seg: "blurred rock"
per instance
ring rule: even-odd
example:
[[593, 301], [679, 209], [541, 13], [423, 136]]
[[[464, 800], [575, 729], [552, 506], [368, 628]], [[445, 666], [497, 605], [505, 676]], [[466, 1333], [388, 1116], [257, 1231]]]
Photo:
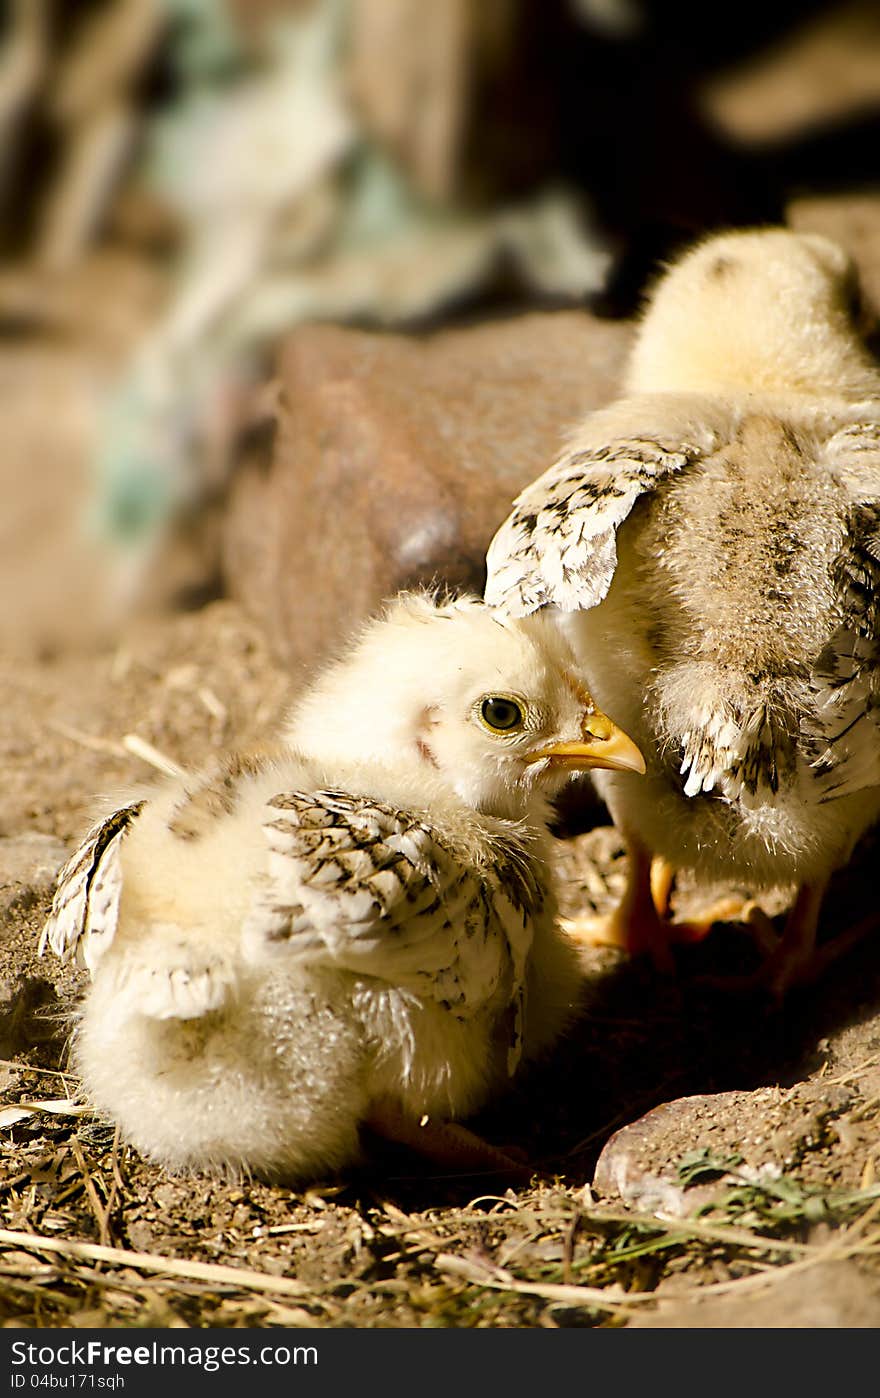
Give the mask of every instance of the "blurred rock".
[[552, 461], [568, 424], [613, 397], [632, 332], [628, 325], [598, 321], [583, 312], [525, 315], [442, 332], [425, 339], [313, 326], [289, 336], [280, 360], [279, 428], [268, 472], [253, 464], [237, 477], [227, 517], [224, 570], [229, 588], [264, 626], [276, 651], [293, 666], [310, 667], [398, 589], [435, 581], [482, 591], [485, 551], [514, 494]]
[[433, 200], [464, 199], [469, 202], [520, 194], [553, 170], [562, 146], [560, 90], [566, 71], [566, 57], [580, 30], [576, 14], [557, 4], [523, 5], [517, 0], [448, 0], [442, 5], [426, 6], [422, 0], [352, 0], [349, 62], [351, 87], [366, 130], [397, 160], [419, 192]]
[[865, 301], [875, 320], [880, 318], [880, 191], [838, 195], [804, 196], [792, 200], [787, 209], [787, 220], [797, 231], [818, 233], [838, 241], [855, 260]]
[[853, 0], [805, 17], [804, 22], [731, 69], [707, 80], [702, 93], [704, 110], [727, 136], [745, 144], [777, 142], [803, 136], [808, 132], [880, 110], [880, 13], [875, 0]]
[[710, 1296], [705, 1299], [686, 1299], [662, 1301], [657, 1311], [636, 1315], [626, 1328], [754, 1328], [759, 1329], [874, 1328], [880, 1325], [880, 1286], [871, 1272], [851, 1261], [827, 1261], [814, 1264], [804, 1271], [783, 1270], [777, 1275], [772, 1268], [760, 1278], [741, 1279], [737, 1295], [737, 1283], [732, 1283], [733, 1294]]
[[[484, 550], [515, 493], [551, 462], [567, 425], [614, 396], [633, 327], [570, 311], [519, 316], [417, 338], [313, 326], [291, 334], [281, 355], [279, 429], [268, 473], [259, 462], [241, 471], [235, 484], [224, 540], [226, 584], [266, 629], [276, 651], [290, 664], [308, 666], [336, 645], [387, 596], [403, 587], [436, 581], [482, 590]], [[790, 226], [836, 238], [857, 261], [870, 319], [880, 316], [880, 193], [805, 197], [791, 201], [788, 212]]]

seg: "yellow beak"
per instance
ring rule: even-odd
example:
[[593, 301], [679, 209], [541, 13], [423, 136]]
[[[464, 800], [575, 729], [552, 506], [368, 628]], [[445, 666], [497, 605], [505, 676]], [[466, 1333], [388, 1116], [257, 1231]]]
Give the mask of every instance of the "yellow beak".
[[646, 767], [641, 751], [628, 735], [597, 709], [585, 717], [582, 725], [583, 741], [558, 742], [547, 746], [529, 755], [528, 763], [548, 759], [553, 766], [567, 768], [574, 771], [601, 768], [633, 772], [644, 774]]

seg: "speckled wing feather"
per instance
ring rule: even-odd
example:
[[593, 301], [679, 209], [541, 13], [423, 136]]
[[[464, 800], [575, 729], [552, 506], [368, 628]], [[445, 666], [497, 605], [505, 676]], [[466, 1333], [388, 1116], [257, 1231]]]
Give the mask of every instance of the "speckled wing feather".
[[669, 476], [679, 472], [700, 454], [694, 445], [634, 437], [585, 450], [572, 449], [517, 497], [512, 513], [497, 532], [487, 552], [486, 602], [515, 615], [526, 615], [550, 603], [564, 610], [588, 609], [598, 604], [608, 591], [617, 563], [616, 531], [629, 514], [638, 498]]
[[521, 1001], [533, 921], [544, 895], [522, 847], [513, 837], [492, 839], [491, 858], [482, 870], [468, 867], [422, 814], [401, 811], [376, 800], [339, 791], [278, 794], [268, 805], [264, 827], [269, 846], [268, 885], [249, 919], [247, 935], [315, 964], [333, 964], [361, 975], [375, 977], [424, 1000], [438, 1002], [463, 1021], [472, 1017], [494, 997], [506, 994], [509, 1005]]
[[847, 486], [853, 501], [847, 521], [843, 544], [834, 564], [834, 577], [840, 601], [841, 622], [818, 657], [811, 676], [815, 710], [804, 735], [814, 780], [820, 784], [823, 800], [830, 800], [880, 784], [880, 423], [852, 423], [831, 438], [826, 448], [829, 462]]
[[50, 947], [64, 962], [74, 958], [93, 972], [100, 957], [110, 944], [116, 928], [122, 884], [119, 850], [121, 840], [144, 804], [140, 802], [114, 812], [108, 819], [93, 827], [60, 873], [50, 915], [42, 931], [39, 949], [41, 955]]

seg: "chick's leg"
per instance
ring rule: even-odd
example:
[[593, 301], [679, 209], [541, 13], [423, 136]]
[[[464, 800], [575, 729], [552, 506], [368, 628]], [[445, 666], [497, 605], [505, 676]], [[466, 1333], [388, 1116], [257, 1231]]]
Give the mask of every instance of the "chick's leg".
[[816, 940], [820, 909], [827, 886], [827, 879], [815, 884], [803, 884], [799, 889], [794, 903], [787, 917], [781, 939], [777, 947], [769, 956], [760, 970], [763, 981], [774, 994], [781, 997], [790, 985], [807, 981], [821, 969], [817, 962]]
[[405, 1146], [446, 1170], [452, 1169], [457, 1173], [471, 1173], [501, 1175], [515, 1175], [522, 1178], [530, 1178], [532, 1172], [526, 1163], [509, 1151], [493, 1146], [458, 1122], [427, 1118], [417, 1119], [392, 1099], [383, 1097], [374, 1101], [364, 1125], [378, 1136]]
[[740, 923], [758, 947], [766, 954], [776, 946], [778, 939], [772, 928], [772, 924], [753, 898], [735, 893], [721, 895], [684, 920], [673, 919], [671, 908], [671, 897], [677, 870], [660, 856], [654, 856], [651, 867], [651, 889], [654, 904], [658, 914], [665, 922], [668, 940], [676, 944], [691, 944], [704, 940], [717, 923]]
[[562, 927], [573, 939], [590, 946], [610, 945], [624, 950], [633, 956], [648, 953], [659, 971], [667, 972], [672, 970], [672, 959], [669, 947], [669, 924], [658, 910], [655, 894], [664, 912], [668, 906], [672, 883], [672, 873], [665, 864], [652, 879], [652, 857], [649, 851], [637, 841], [630, 838], [628, 842], [628, 870], [626, 886], [620, 902], [612, 912], [603, 916], [590, 915], [561, 920]]
[[666, 974], [673, 969], [670, 945], [696, 942], [705, 938], [715, 923], [746, 917], [753, 905], [736, 896], [722, 898], [703, 911], [699, 917], [675, 922], [671, 917], [671, 898], [676, 871], [663, 857], [654, 856], [636, 840], [629, 836], [628, 841], [628, 877], [622, 900], [610, 914], [603, 916], [590, 915], [561, 921], [564, 930], [576, 940], [590, 946], [609, 945], [621, 948], [633, 956], [648, 954], [657, 970]]

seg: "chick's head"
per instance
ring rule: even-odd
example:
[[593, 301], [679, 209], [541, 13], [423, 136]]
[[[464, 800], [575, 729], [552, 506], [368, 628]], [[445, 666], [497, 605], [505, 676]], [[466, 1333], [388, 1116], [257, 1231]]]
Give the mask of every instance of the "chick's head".
[[424, 594], [404, 594], [390, 604], [383, 618], [368, 625], [354, 649], [325, 672], [294, 710], [287, 731], [288, 741], [326, 766], [357, 760], [444, 783], [474, 810], [517, 820], [538, 812], [573, 772], [600, 766], [642, 773], [645, 763], [635, 744], [599, 710], [578, 678], [574, 655], [551, 618], [541, 615], [515, 620], [499, 616], [471, 597], [439, 604]]
[[629, 365], [628, 389], [640, 393], [738, 390], [816, 392], [833, 388], [858, 394], [876, 391], [876, 369], [853, 322], [858, 286], [854, 265], [841, 245], [820, 235], [776, 228], [720, 233], [699, 243], [668, 268], [648, 296], [640, 331]]

